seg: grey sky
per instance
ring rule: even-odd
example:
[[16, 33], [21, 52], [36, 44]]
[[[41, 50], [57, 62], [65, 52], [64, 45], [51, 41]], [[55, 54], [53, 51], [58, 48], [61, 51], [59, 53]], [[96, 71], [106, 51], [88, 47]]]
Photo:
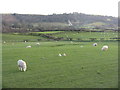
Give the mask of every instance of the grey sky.
[[44, 15], [56, 13], [58, 14], [63, 13], [69, 13], [76, 12], [90, 14], [99, 15], [116, 16], [117, 18], [118, 14], [118, 1], [120, 0], [2, 0], [1, 2], [0, 9], [0, 13], [12, 13], [29, 14], [44, 14]]

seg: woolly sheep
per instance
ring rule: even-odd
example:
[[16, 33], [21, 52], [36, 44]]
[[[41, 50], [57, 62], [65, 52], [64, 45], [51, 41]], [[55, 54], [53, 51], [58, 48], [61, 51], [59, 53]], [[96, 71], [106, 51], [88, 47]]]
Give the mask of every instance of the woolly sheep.
[[97, 46], [97, 43], [94, 43], [93, 46]]
[[36, 45], [40, 45], [40, 43], [36, 43]]
[[7, 43], [5, 41], [2, 43]]
[[102, 48], [102, 51], [107, 51], [108, 50], [108, 46], [106, 45], [105, 44]]
[[26, 48], [31, 48], [31, 46], [27, 46]]
[[11, 44], [14, 45], [14, 43]]
[[66, 56], [65, 52], [63, 55], [64, 56]]
[[82, 44], [80, 47], [83, 48]]
[[26, 62], [22, 60], [18, 60], [17, 62], [19, 70], [22, 71], [26, 71], [27, 68], [26, 63]]
[[57, 56], [62, 56], [59, 52], [59, 55]]

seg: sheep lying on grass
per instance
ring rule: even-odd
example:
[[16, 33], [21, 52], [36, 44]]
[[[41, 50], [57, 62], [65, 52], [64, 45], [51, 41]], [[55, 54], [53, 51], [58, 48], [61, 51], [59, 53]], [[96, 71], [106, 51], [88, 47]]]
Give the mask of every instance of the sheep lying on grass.
[[62, 53], [61, 55], [60, 52], [58, 56], [62, 56]]
[[64, 53], [65, 54], [60, 54], [59, 52], [58, 56], [68, 56]]
[[37, 44], [36, 42], [36, 45], [40, 45], [39, 41]]
[[106, 45], [105, 44], [102, 48], [102, 51], [107, 51], [108, 50], [108, 46]]
[[20, 71], [26, 71], [27, 67], [26, 64], [26, 62], [22, 60], [18, 60], [17, 63], [18, 63], [18, 67]]
[[83, 48], [82, 44], [80, 47]]
[[31, 46], [26, 46], [26, 48], [31, 48]]
[[5, 41], [2, 43], [7, 43]]
[[66, 56], [65, 52], [63, 55], [64, 56]]

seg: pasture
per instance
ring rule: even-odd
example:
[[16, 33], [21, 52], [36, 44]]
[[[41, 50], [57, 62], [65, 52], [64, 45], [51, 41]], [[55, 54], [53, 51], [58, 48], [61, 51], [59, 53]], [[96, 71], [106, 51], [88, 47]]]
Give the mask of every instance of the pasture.
[[[3, 88], [117, 88], [118, 86], [118, 42], [97, 42], [98, 44], [99, 45], [95, 47], [91, 45], [95, 42], [74, 42], [72, 43], [68, 41], [43, 41], [45, 42], [40, 42], [40, 46], [36, 45], [37, 42], [9, 42], [3, 43], [2, 48], [2, 58], [3, 72], [2, 70], [3, 76], [3, 80], [2, 82]], [[26, 72], [20, 72], [18, 69], [17, 64], [17, 60], [20, 60], [18, 59], [22, 59], [26, 61], [28, 68]], [[103, 45], [108, 45], [110, 50], [106, 51], [101, 51], [101, 49]], [[66, 53], [67, 56], [58, 56], [59, 52], [60, 54]], [[33, 48], [27, 48], [25, 47], [29, 45], [33, 46], [31, 47]], [[7, 37], [6, 39], [2, 38], [7, 41]]]
[[3, 36], [2, 41], [11, 42], [20, 42], [25, 40], [34, 41], [34, 42], [38, 40], [36, 39], [43, 39], [43, 37], [33, 36], [29, 35], [25, 35], [13, 34], [2, 34], [2, 38]]
[[51, 36], [60, 37], [69, 38], [73, 38], [73, 40], [75, 40], [79, 38], [85, 40], [89, 40], [91, 38], [96, 38], [97, 40], [101, 40], [99, 39], [104, 38], [106, 40], [110, 40], [110, 38], [117, 38], [118, 37], [118, 33], [116, 32], [107, 32], [109, 31], [103, 32], [76, 32], [72, 31], [70, 32], [66, 32], [62, 33], [54, 34]]

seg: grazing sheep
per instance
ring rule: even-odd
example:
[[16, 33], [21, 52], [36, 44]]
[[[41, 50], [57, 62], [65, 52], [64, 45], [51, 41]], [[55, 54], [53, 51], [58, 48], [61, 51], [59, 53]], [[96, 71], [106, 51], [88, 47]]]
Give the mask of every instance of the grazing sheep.
[[40, 45], [40, 43], [36, 43], [36, 45]]
[[27, 68], [26, 63], [26, 62], [22, 60], [18, 60], [17, 62], [19, 70], [22, 71], [26, 71]]
[[14, 43], [11, 44], [14, 45]]
[[102, 51], [107, 51], [108, 50], [108, 46], [106, 45], [105, 44], [102, 48]]
[[5, 41], [2, 43], [7, 43]]
[[31, 48], [31, 46], [27, 46], [26, 48]]
[[58, 56], [62, 56], [62, 53], [61, 55], [60, 52]]
[[65, 52], [63, 55], [64, 56], [66, 56]]
[[73, 43], [72, 40], [71, 43]]
[[83, 46], [79, 46], [82, 48], [83, 48]]
[[94, 43], [93, 46], [97, 46], [97, 43]]

